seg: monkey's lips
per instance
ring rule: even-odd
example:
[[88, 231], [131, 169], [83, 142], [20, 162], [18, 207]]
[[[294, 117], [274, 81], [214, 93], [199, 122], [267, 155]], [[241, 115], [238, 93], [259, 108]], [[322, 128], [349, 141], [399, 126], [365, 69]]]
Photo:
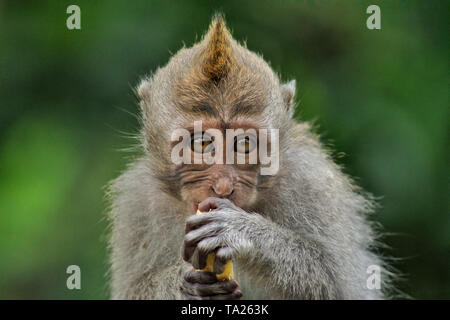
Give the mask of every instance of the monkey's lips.
[[206, 200], [206, 198], [201, 201], [194, 201], [191, 205], [191, 214], [196, 214], [198, 210], [199, 204], [204, 200]]

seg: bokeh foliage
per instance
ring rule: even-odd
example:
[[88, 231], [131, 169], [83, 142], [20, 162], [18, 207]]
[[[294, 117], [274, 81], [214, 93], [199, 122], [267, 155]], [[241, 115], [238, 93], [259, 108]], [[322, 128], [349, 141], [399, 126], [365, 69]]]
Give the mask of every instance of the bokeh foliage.
[[[107, 264], [104, 186], [124, 169], [127, 162], [135, 153], [120, 151], [136, 142], [128, 136], [138, 132], [137, 105], [132, 90], [140, 78], [166, 62], [185, 43], [188, 47], [202, 36], [214, 11], [223, 11], [235, 37], [266, 58], [284, 80], [297, 79], [299, 104], [296, 116], [301, 121], [315, 120], [324, 142], [336, 151], [336, 159], [365, 189], [380, 197], [380, 209], [373, 218], [382, 224], [386, 233], [385, 241], [390, 247], [383, 253], [398, 258], [392, 262], [404, 275], [405, 279], [398, 287], [414, 298], [450, 298], [450, 222], [448, 194], [448, 1], [236, 1], [218, 2], [206, 1], [0, 1], [0, 298], [90, 299], [107, 297]], [[82, 272], [82, 290], [67, 291], [65, 269], [70, 264], [80, 265]], [[366, 29], [366, 7], [371, 4], [379, 4], [382, 15], [382, 29], [373, 31]], [[77, 3], [81, 8], [82, 30], [71, 31], [66, 28], [66, 7]]]

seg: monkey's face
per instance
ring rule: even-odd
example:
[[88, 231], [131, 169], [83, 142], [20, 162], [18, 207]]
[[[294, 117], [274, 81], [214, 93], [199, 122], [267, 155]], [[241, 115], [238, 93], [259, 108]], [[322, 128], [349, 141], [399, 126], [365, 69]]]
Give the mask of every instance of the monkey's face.
[[[291, 120], [295, 83], [281, 84], [277, 76], [263, 59], [235, 41], [225, 26], [224, 21], [220, 19], [213, 23], [202, 41], [191, 48], [181, 49], [165, 67], [159, 69], [153, 76], [142, 81], [137, 91], [141, 100], [140, 104], [143, 112], [143, 140], [153, 175], [160, 180], [162, 189], [177, 199], [181, 199], [191, 213], [195, 213], [199, 203], [208, 197], [218, 197], [227, 198], [246, 211], [252, 211], [264, 196], [262, 189], [270, 190], [276, 180], [271, 178], [277, 175], [284, 131], [288, 129]], [[179, 130], [185, 132], [175, 140], [172, 135]], [[202, 129], [196, 129], [196, 121], [202, 121]], [[235, 135], [229, 135], [227, 131], [234, 129]], [[272, 135], [278, 129], [280, 134]]]
[[249, 121], [233, 121], [227, 122], [215, 120], [203, 120], [201, 129], [189, 125], [184, 128], [187, 134], [186, 139], [176, 141], [183, 147], [183, 161], [175, 169], [179, 184], [183, 201], [188, 205], [190, 213], [195, 213], [199, 203], [209, 197], [226, 198], [245, 210], [251, 210], [257, 199], [257, 190], [261, 188], [260, 169], [258, 147], [260, 143], [259, 139], [267, 136], [259, 134], [260, 129], [256, 123]]

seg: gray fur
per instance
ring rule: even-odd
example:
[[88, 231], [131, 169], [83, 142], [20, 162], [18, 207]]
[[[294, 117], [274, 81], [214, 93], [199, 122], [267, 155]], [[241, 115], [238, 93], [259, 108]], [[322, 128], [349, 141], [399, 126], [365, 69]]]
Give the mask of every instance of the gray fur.
[[[366, 288], [367, 267], [371, 265], [384, 266], [383, 261], [373, 251], [376, 244], [376, 234], [366, 216], [373, 211], [373, 202], [360, 191], [332, 160], [307, 123], [298, 123], [292, 119], [295, 81], [283, 86], [266, 63], [258, 56], [231, 40], [233, 51], [239, 61], [247, 61], [246, 68], [259, 75], [270, 90], [260, 89], [267, 94], [267, 106], [260, 119], [270, 128], [280, 128], [280, 172], [270, 179], [269, 187], [260, 189], [252, 214], [242, 214], [237, 221], [246, 221], [245, 225], [234, 226], [230, 219], [228, 240], [231, 246], [235, 245], [236, 254], [233, 258], [236, 276], [244, 299], [380, 299], [385, 297], [390, 275], [384, 268], [382, 275], [382, 290], [370, 290]], [[110, 247], [111, 253], [111, 298], [116, 299], [181, 299], [179, 288], [180, 276], [184, 268], [193, 268], [181, 258], [187, 214], [185, 204], [179, 193], [166, 186], [163, 177], [168, 176], [173, 168], [168, 157], [170, 133], [191, 117], [177, 107], [173, 97], [174, 81], [186, 73], [185, 69], [196, 62], [196, 57], [206, 45], [202, 42], [192, 48], [181, 50], [166, 67], [158, 70], [153, 77], [144, 80], [138, 89], [143, 115], [142, 154], [110, 187], [111, 208], [109, 216], [111, 227]], [[230, 88], [236, 88], [236, 84], [228, 84]]]

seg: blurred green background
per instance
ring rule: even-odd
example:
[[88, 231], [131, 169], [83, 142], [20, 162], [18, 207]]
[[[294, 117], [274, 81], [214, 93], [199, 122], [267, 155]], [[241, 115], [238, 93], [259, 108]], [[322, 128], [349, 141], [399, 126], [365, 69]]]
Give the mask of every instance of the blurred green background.
[[[397, 286], [413, 298], [450, 298], [450, 223], [448, 189], [448, 53], [448, 1], [334, 1], [177, 1], [0, 1], [0, 299], [50, 299], [107, 298], [107, 265], [104, 187], [109, 180], [117, 176], [135, 153], [123, 151], [135, 142], [128, 136], [138, 131], [136, 98], [131, 91], [139, 79], [167, 61], [184, 43], [189, 46], [201, 37], [216, 9], [224, 12], [234, 37], [247, 43], [250, 49], [263, 54], [284, 80], [297, 79], [299, 108], [295, 116], [302, 120], [316, 120], [324, 141], [336, 150], [336, 159], [367, 190], [380, 197], [381, 208], [373, 218], [383, 224], [386, 233], [385, 242], [391, 247], [383, 252], [396, 258], [392, 263], [405, 277]], [[82, 272], [82, 290], [67, 290], [65, 269], [72, 264], [80, 265]], [[81, 8], [81, 30], [70, 31], [66, 27], [66, 7], [77, 3]], [[368, 30], [366, 9], [372, 3], [381, 7], [381, 30]]]

